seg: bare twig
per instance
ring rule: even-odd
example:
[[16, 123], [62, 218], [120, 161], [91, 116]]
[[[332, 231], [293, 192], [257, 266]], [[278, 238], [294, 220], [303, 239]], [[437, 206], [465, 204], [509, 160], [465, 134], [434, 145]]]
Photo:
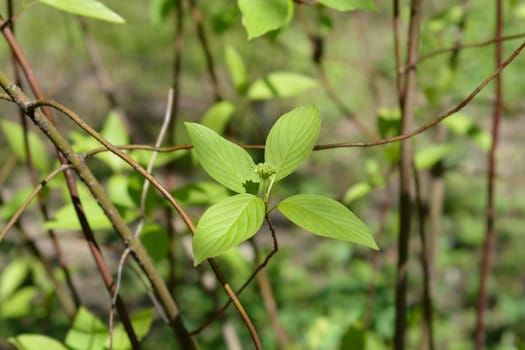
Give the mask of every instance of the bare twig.
[[[482, 265], [480, 273], [480, 282], [476, 316], [475, 339], [475, 350], [481, 350], [485, 348], [485, 335], [484, 322], [487, 300], [487, 282], [490, 274], [493, 245], [495, 233], [495, 198], [496, 156], [499, 139], [499, 132], [503, 111], [503, 80], [500, 74], [496, 79], [494, 109], [492, 125], [492, 142], [488, 157], [487, 184], [487, 189], [486, 228], [486, 234], [483, 249]], [[503, 16], [503, 0], [496, 0], [496, 37], [502, 37], [504, 23]], [[498, 41], [496, 45], [496, 66], [500, 66], [503, 59], [503, 41]]]
[[[405, 349], [406, 318], [406, 299], [408, 275], [408, 253], [411, 224], [412, 200], [411, 177], [411, 165], [413, 161], [411, 141], [407, 140], [401, 143], [401, 157], [399, 165], [400, 174], [399, 191], [399, 222], [398, 255], [395, 295], [395, 315], [394, 350], [401, 350]], [[398, 90], [398, 95], [402, 104], [400, 105], [402, 113], [402, 117], [401, 121], [403, 133], [409, 130], [413, 127], [413, 123], [415, 96], [416, 73], [414, 69], [407, 72], [402, 92]], [[421, 14], [421, 0], [412, 0], [410, 7], [411, 14], [408, 35], [407, 62], [410, 64], [417, 58], [419, 41], [419, 29]]]
[[37, 185], [26, 199], [21, 205], [0, 233], [0, 243], [4, 239], [7, 233], [12, 227], [16, 222], [31, 202], [40, 192], [46, 184], [58, 174], [62, 172], [71, 167], [69, 164], [63, 164], [58, 168], [54, 170], [50, 173]]

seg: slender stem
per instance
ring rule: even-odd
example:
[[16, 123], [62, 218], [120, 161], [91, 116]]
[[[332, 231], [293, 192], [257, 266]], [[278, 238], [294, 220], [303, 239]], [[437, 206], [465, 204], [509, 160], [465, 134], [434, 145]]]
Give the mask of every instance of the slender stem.
[[[500, 74], [496, 79], [494, 108], [492, 130], [492, 142], [488, 157], [487, 188], [487, 195], [488, 199], [486, 213], [486, 235], [483, 250], [482, 265], [480, 273], [480, 283], [476, 316], [475, 341], [475, 350], [481, 350], [485, 348], [485, 337], [484, 320], [487, 301], [487, 283], [491, 267], [491, 263], [495, 230], [495, 197], [496, 157], [497, 149], [499, 141], [499, 132], [503, 109], [503, 80]], [[496, 0], [496, 37], [501, 37], [503, 30], [503, 1]], [[496, 65], [500, 67], [503, 57], [503, 41], [498, 41], [496, 45]]]
[[421, 56], [419, 58], [412, 66], [407, 66], [402, 69], [405, 71], [422, 62], [445, 53], [454, 52], [465, 49], [471, 48], [482, 47], [496, 43], [498, 44], [505, 41], [520, 39], [525, 37], [525, 33], [520, 33], [506, 36], [501, 36], [478, 42], [461, 44], [460, 42], [455, 45], [450, 47], [440, 49]]
[[214, 60], [207, 38], [205, 31], [203, 22], [202, 13], [198, 5], [196, 0], [189, 0], [191, 14], [194, 22], [197, 33], [198, 39], [200, 43], [205, 56], [207, 67], [208, 73], [211, 80], [214, 94], [215, 101], [220, 101], [223, 99], [216, 71]]
[[413, 168], [415, 188], [415, 194], [418, 222], [418, 230], [421, 246], [420, 260], [423, 274], [423, 295], [422, 299], [423, 309], [423, 334], [422, 341], [423, 349], [428, 350], [435, 350], [435, 345], [433, 329], [433, 306], [431, 284], [430, 266], [429, 261], [430, 255], [428, 250], [427, 236], [425, 228], [425, 217], [424, 208], [421, 191], [421, 186], [419, 173], [413, 163]]
[[[269, 261], [278, 250], [278, 241], [277, 241], [275, 229], [268, 215], [267, 214], [265, 218], [271, 233], [273, 245], [273, 249], [266, 257], [263, 262], [259, 265], [257, 267], [243, 284], [237, 291], [236, 294], [240, 295], [247, 286], [251, 284], [251, 283], [259, 272], [265, 267], [266, 267]], [[228, 300], [222, 307], [217, 310], [213, 316], [196, 329], [191, 331], [190, 334], [195, 335], [201, 332], [205, 328], [209, 325], [221, 315], [222, 315], [232, 302], [232, 300]]]
[[[405, 350], [406, 317], [406, 304], [408, 265], [408, 253], [411, 225], [412, 199], [411, 179], [412, 147], [410, 140], [402, 141], [401, 148], [401, 158], [399, 166], [400, 173], [399, 194], [399, 220], [398, 257], [395, 296], [395, 315], [394, 350]], [[415, 95], [416, 73], [414, 69], [407, 72], [403, 89], [397, 93], [402, 101], [401, 107], [402, 113], [402, 132], [404, 133], [413, 127], [413, 122]], [[421, 0], [411, 0], [411, 14], [409, 26], [407, 56], [407, 62], [411, 63], [417, 58], [419, 41], [419, 29], [421, 5]]]
[[64, 164], [59, 167], [51, 172], [35, 187], [26, 200], [22, 203], [18, 209], [0, 233], [0, 242], [3, 240], [8, 232], [13, 226], [35, 197], [37, 196], [47, 183], [57, 175], [62, 172], [71, 167], [69, 164]]

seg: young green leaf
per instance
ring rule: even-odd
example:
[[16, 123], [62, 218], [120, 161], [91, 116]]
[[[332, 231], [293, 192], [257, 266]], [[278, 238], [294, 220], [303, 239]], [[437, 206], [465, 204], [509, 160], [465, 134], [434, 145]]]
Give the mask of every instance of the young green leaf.
[[73, 323], [66, 336], [65, 340], [65, 344], [69, 346], [73, 350], [96, 350], [103, 349], [108, 337], [108, 331], [104, 323], [87, 309], [81, 306], [76, 313]]
[[[153, 309], [147, 309], [134, 314], [131, 318], [132, 326], [135, 332], [138, 339], [140, 340], [145, 337], [150, 330], [153, 318]], [[126, 350], [132, 348], [129, 338], [122, 324], [120, 324], [114, 329], [113, 338], [113, 350]]]
[[208, 206], [216, 203], [232, 195], [230, 191], [223, 186], [214, 182], [198, 182], [188, 184], [173, 191], [172, 194], [180, 203], [187, 205], [191, 205]]
[[213, 105], [206, 113], [203, 117], [201, 121], [202, 125], [206, 126], [219, 134], [223, 133], [235, 110], [234, 104], [228, 101], [222, 101]]
[[239, 94], [242, 95], [246, 92], [248, 81], [246, 69], [244, 62], [241, 56], [233, 46], [228, 45], [225, 49], [225, 58], [226, 62], [231, 78], [236, 89]]
[[250, 87], [248, 91], [248, 97], [253, 100], [260, 100], [289, 97], [300, 94], [307, 90], [317, 86], [317, 81], [308, 76], [300, 74], [287, 72], [274, 72], [263, 78], [255, 81]]
[[306, 195], [295, 195], [287, 198], [278, 204], [278, 208], [282, 214], [294, 223], [304, 229], [320, 236], [358, 243], [375, 249], [379, 249], [370, 231], [366, 225], [346, 207], [340, 203], [327, 197], [316, 195]]
[[[11, 150], [20, 160], [25, 161], [26, 159], [26, 154], [23, 135], [23, 129], [21, 125], [7, 120], [0, 121], [0, 126], [3, 132]], [[29, 147], [31, 154], [33, 163], [36, 169], [43, 173], [48, 172], [50, 163], [48, 151], [43, 141], [39, 138], [38, 134], [30, 130], [28, 134]]]
[[38, 350], [42, 349], [51, 350], [68, 350], [63, 344], [52, 338], [47, 336], [36, 334], [22, 334], [15, 337], [9, 338], [9, 342], [13, 344], [19, 350]]
[[272, 30], [280, 28], [289, 22], [293, 15], [293, 0], [238, 0], [238, 4], [243, 17], [242, 22], [248, 34], [248, 39], [252, 39], [260, 36]]
[[318, 0], [318, 2], [326, 6], [340, 11], [361, 10], [367, 10], [372, 11], [377, 9], [376, 5], [374, 0]]
[[281, 116], [271, 129], [266, 141], [265, 154], [265, 162], [272, 165], [276, 168], [276, 174], [275, 181], [282, 179], [297, 169], [302, 162], [309, 156], [317, 140], [320, 130], [321, 120], [318, 109], [314, 106], [299, 107]]
[[435, 165], [438, 161], [442, 160], [446, 155], [451, 153], [455, 148], [455, 146], [451, 144], [439, 144], [435, 145], [432, 145], [426, 148], [421, 149], [416, 152], [415, 157], [415, 165], [418, 170], [425, 170], [430, 168]]
[[8, 265], [4, 267], [1, 275], [0, 276], [0, 301], [3, 301], [9, 296], [23, 283], [27, 276], [29, 272], [29, 266], [27, 260], [22, 258], [19, 258], [14, 260]]
[[41, 294], [41, 290], [34, 286], [27, 286], [21, 288], [17, 290], [11, 295], [0, 303], [1, 317], [4, 319], [18, 319], [32, 315], [34, 315], [35, 311], [35, 302], [39, 294]]
[[148, 224], [144, 226], [139, 238], [141, 242], [151, 258], [155, 262], [159, 262], [167, 256], [169, 249], [170, 240], [166, 232], [160, 225], [156, 224]]
[[209, 175], [224, 186], [238, 193], [246, 193], [246, 184], [251, 182], [255, 183], [259, 181], [258, 177], [254, 171], [255, 164], [249, 154], [242, 148], [227, 140], [208, 128], [199, 124], [186, 122], [185, 125], [189, 134], [198, 157], [203, 167]]
[[[100, 134], [114, 145], [124, 145], [129, 143], [129, 134], [126, 126], [120, 115], [114, 111], [110, 111], [107, 116]], [[117, 156], [109, 152], [106, 152], [96, 156], [101, 160], [111, 167], [114, 171], [125, 169], [129, 166]]]
[[196, 266], [203, 260], [222, 254], [232, 247], [237, 245], [253, 236], [262, 225], [265, 213], [265, 203], [259, 198], [250, 194], [239, 194], [221, 201], [207, 209], [199, 221], [193, 240], [194, 265]]
[[342, 202], [348, 205], [349, 204], [354, 201], [365, 196], [366, 195], [372, 190], [372, 186], [367, 182], [364, 181], [357, 183], [350, 187], [346, 192], [343, 197]]
[[58, 9], [67, 12], [82, 16], [90, 17], [114, 23], [123, 23], [125, 22], [123, 18], [111, 10], [99, 1], [93, 0], [39, 0], [43, 3], [47, 5]]

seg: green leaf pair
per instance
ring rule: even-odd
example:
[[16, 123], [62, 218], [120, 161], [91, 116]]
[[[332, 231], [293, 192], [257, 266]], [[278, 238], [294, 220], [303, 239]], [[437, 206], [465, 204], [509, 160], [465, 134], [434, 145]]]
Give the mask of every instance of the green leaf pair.
[[[222, 254], [231, 248], [252, 237], [260, 228], [267, 213], [267, 203], [273, 185], [295, 171], [311, 153], [319, 135], [321, 121], [318, 109], [314, 106], [297, 108], [279, 118], [268, 134], [265, 147], [265, 162], [256, 165], [250, 155], [241, 147], [225, 139], [207, 127], [194, 123], [185, 123], [199, 160], [208, 174], [221, 184], [238, 194], [220, 201], [206, 210], [197, 226], [193, 241], [193, 251], [195, 258], [195, 265], [208, 258]], [[376, 245], [368, 228], [356, 216], [340, 203], [326, 197], [307, 195], [295, 195], [280, 202], [277, 207], [290, 220], [304, 229], [321, 236], [355, 242], [377, 249]], [[259, 192], [263, 199], [256, 196]]]

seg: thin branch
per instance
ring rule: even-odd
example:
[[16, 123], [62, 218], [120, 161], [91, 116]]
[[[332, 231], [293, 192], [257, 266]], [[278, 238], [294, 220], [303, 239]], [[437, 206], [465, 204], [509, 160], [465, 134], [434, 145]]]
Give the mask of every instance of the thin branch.
[[[397, 252], [398, 252], [396, 273], [395, 308], [394, 350], [405, 350], [406, 316], [408, 273], [409, 242], [411, 227], [412, 200], [411, 177], [411, 166], [413, 159], [411, 140], [407, 140], [401, 143], [401, 158], [399, 164], [399, 232]], [[412, 128], [413, 124], [415, 104], [416, 71], [414, 69], [407, 72], [402, 91], [397, 91], [401, 102], [400, 106], [402, 114], [401, 121], [403, 133]], [[410, 11], [411, 12], [408, 34], [407, 56], [406, 59], [409, 64], [413, 62], [417, 57], [418, 53], [420, 26], [421, 10], [421, 4], [422, 0], [411, 0]]]
[[487, 46], [491, 44], [497, 43], [498, 44], [505, 41], [514, 40], [519, 39], [525, 37], [525, 33], [519, 33], [512, 35], [497, 37], [483, 41], [471, 43], [461, 44], [457, 44], [453, 46], [437, 50], [421, 56], [417, 61], [410, 66], [403, 67], [401, 71], [406, 71], [414, 67], [422, 62], [439, 55], [451, 52], [455, 52], [461, 50], [471, 48], [482, 47]]
[[8, 232], [17, 221], [21, 215], [26, 209], [34, 198], [39, 194], [46, 184], [58, 174], [62, 172], [71, 167], [69, 164], [63, 164], [58, 168], [54, 170], [45, 177], [30, 194], [24, 201], [0, 233], [0, 243], [4, 239]]
[[[259, 265], [257, 267], [248, 278], [237, 291], [236, 294], [239, 295], [243, 292], [246, 287], [252, 283], [258, 273], [265, 267], [266, 267], [269, 261], [278, 251], [278, 241], [277, 241], [275, 229], [268, 215], [266, 215], [265, 218], [272, 236], [273, 248], [271, 252], [267, 255], [263, 262]], [[228, 300], [223, 306], [216, 311], [212, 317], [195, 329], [189, 332], [191, 335], [195, 335], [200, 333], [200, 332], [214, 321], [221, 315], [222, 315], [231, 304], [233, 300]]]
[[223, 99], [217, 75], [214, 61], [204, 28], [203, 22], [202, 13], [198, 5], [196, 0], [189, 0], [191, 14], [194, 22], [198, 38], [205, 56], [207, 67], [208, 73], [210, 77], [212, 84], [214, 95], [215, 101], [220, 101]]
[[[496, 195], [495, 190], [495, 182], [497, 163], [496, 156], [500, 133], [499, 133], [503, 110], [503, 79], [500, 74], [495, 81], [495, 94], [494, 109], [492, 123], [492, 142], [488, 157], [487, 184], [487, 204], [485, 220], [486, 220], [486, 234], [483, 248], [482, 265], [480, 272], [480, 282], [476, 314], [475, 339], [475, 350], [481, 350], [485, 348], [485, 337], [484, 320], [487, 303], [487, 285], [490, 272], [495, 232], [495, 221], [496, 217], [495, 210]], [[503, 0], [496, 0], [496, 37], [501, 37], [503, 31], [504, 21], [503, 17], [504, 13], [503, 4]], [[500, 40], [496, 46], [496, 66], [500, 66], [503, 58], [503, 44]]]
[[423, 343], [424, 349], [433, 350], [435, 349], [435, 345], [433, 327], [433, 305], [431, 285], [431, 280], [429, 259], [430, 255], [428, 251], [427, 236], [425, 228], [425, 216], [421, 190], [420, 177], [414, 162], [413, 165], [413, 169], [415, 188], [415, 194], [418, 222], [418, 229], [421, 245], [420, 259], [423, 275]]

